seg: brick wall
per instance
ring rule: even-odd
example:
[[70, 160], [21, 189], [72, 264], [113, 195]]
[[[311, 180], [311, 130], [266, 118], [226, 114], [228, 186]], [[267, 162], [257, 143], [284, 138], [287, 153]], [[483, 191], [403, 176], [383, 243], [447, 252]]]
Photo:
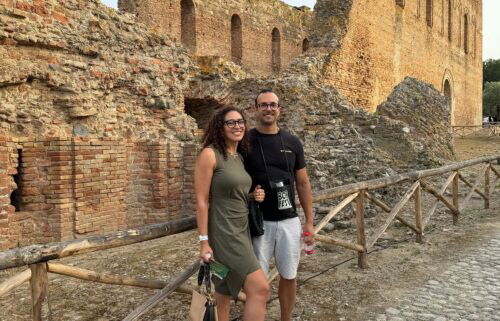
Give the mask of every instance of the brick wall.
[[[0, 234], [0, 249], [37, 243], [60, 241], [171, 220], [194, 214], [193, 173], [197, 149], [195, 145], [166, 140], [152, 141], [137, 141], [82, 137], [34, 139], [27, 138], [15, 139], [0, 137]], [[19, 154], [19, 186], [14, 185], [14, 175], [18, 174], [17, 168]], [[11, 193], [16, 195], [17, 210], [12, 204]]]
[[[433, 0], [432, 26], [427, 25], [425, 1], [406, 1], [404, 9], [393, 0], [379, 0], [375, 6], [370, 0], [354, 1], [349, 17], [348, 30], [341, 47], [332, 57], [332, 62], [328, 68], [326, 80], [331, 83], [355, 105], [373, 112], [377, 107], [406, 76], [411, 76], [432, 84], [439, 91], [443, 93], [446, 78], [450, 82], [452, 101], [452, 125], [481, 124], [481, 114], [482, 96], [481, 92], [482, 66], [482, 1], [452, 1], [451, 19], [451, 42], [448, 33], [448, 0]], [[464, 51], [464, 18], [468, 14], [468, 54]]]
[[[272, 33], [274, 28], [278, 28], [280, 35], [280, 54], [281, 68], [285, 68], [296, 57], [302, 54], [302, 48], [303, 40], [307, 37], [304, 22], [309, 17], [310, 13], [298, 10], [280, 1], [274, 0], [247, 1], [243, 0], [224, 1], [220, 0], [208, 1], [176, 0], [119, 0], [118, 5], [121, 10], [136, 14], [139, 21], [148, 25], [153, 29], [170, 35], [172, 39], [180, 44], [184, 42], [185, 47], [197, 56], [219, 56], [239, 63], [240, 59], [233, 59], [233, 54], [241, 48], [241, 63], [244, 68], [258, 74], [268, 74], [272, 72]], [[183, 38], [182, 33], [182, 16], [190, 16], [184, 29], [188, 35]], [[237, 21], [241, 22], [241, 34], [238, 33], [239, 28], [235, 28]], [[232, 43], [232, 35], [235, 40]]]
[[15, 159], [12, 159], [13, 147], [12, 141], [7, 137], [0, 136], [0, 248], [4, 248], [13, 246], [10, 237], [11, 232], [9, 228], [10, 218], [16, 209], [11, 204], [10, 196], [12, 191], [16, 186], [12, 176], [17, 172], [15, 164]]

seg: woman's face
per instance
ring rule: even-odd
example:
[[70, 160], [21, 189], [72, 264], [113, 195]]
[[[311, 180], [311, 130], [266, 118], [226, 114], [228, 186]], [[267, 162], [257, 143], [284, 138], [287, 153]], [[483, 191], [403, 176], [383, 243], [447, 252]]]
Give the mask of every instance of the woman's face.
[[245, 132], [245, 122], [242, 116], [239, 112], [235, 111], [230, 111], [225, 115], [224, 122], [224, 135], [226, 140], [230, 142], [239, 142], [243, 139]]

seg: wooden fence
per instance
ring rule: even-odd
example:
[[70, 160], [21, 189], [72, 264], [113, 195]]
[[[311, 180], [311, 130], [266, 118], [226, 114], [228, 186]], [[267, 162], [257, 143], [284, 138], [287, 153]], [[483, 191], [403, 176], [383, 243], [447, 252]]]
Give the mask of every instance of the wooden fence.
[[[316, 233], [323, 229], [343, 208], [354, 202], [356, 231], [356, 243], [340, 239], [317, 234], [317, 241], [331, 244], [358, 252], [358, 265], [362, 268], [367, 268], [367, 253], [395, 219], [415, 232], [417, 242], [422, 242], [425, 229], [436, 210], [439, 202], [448, 208], [454, 224], [458, 222], [460, 214], [469, 203], [474, 193], [478, 194], [484, 201], [484, 207], [489, 208], [490, 200], [500, 178], [500, 171], [495, 166], [500, 164], [500, 154], [457, 163], [439, 168], [411, 172], [337, 187], [314, 194], [314, 202], [342, 198], [314, 228]], [[159, 289], [159, 292], [133, 311], [124, 320], [129, 321], [138, 319], [174, 291], [190, 294], [192, 290], [182, 285], [199, 268], [199, 262], [195, 261], [178, 277], [170, 282], [105, 274], [51, 262], [55, 259], [137, 243], [186, 231], [197, 227], [194, 216], [183, 219], [110, 234], [63, 242], [31, 246], [0, 252], [0, 270], [29, 265], [28, 269], [0, 283], [0, 297], [25, 282], [30, 282], [32, 301], [32, 314], [35, 321], [50, 320], [50, 312], [47, 306], [48, 280], [48, 273], [55, 273], [94, 282]], [[364, 211], [367, 200], [388, 214], [383, 224], [367, 237], [364, 221]], [[399, 201], [392, 207], [374, 196], [373, 190], [384, 188], [403, 183], [411, 184]], [[399, 214], [412, 197], [414, 202], [414, 220], [410, 222]], [[474, 181], [470, 183], [459, 171], [472, 166], [480, 166], [479, 173]], [[424, 216], [422, 202], [422, 192], [428, 192], [434, 200], [428, 212]], [[429, 182], [429, 178], [449, 174], [443, 185], [436, 188]], [[460, 181], [467, 189], [464, 198], [460, 199]], [[269, 276], [270, 283], [277, 275], [277, 271], [273, 270]], [[445, 193], [451, 184], [451, 199], [446, 198]], [[240, 299], [245, 300], [244, 294], [240, 294]]]
[[496, 136], [500, 136], [500, 122], [492, 122], [490, 123], [486, 123], [482, 125], [478, 125], [474, 126], [475, 125], [461, 126], [451, 126], [451, 132], [454, 137], [458, 137], [463, 138], [469, 136], [489, 136], [487, 137]]

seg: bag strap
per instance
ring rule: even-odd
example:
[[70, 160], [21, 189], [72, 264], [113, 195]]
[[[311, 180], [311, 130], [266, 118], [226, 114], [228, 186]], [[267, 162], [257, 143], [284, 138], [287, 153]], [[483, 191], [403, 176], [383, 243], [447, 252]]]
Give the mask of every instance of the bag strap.
[[200, 265], [200, 269], [199, 269], [197, 281], [198, 281], [198, 287], [201, 287], [204, 283], [205, 285], [207, 295], [211, 293], [211, 274], [210, 263], [206, 263], [204, 262]]

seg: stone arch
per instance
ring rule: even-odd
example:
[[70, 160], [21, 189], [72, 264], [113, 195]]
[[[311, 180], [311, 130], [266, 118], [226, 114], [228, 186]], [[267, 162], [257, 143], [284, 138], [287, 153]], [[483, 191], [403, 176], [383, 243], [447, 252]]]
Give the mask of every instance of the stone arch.
[[196, 19], [195, 6], [193, 0], [181, 0], [181, 41], [184, 46], [191, 52], [195, 53], [196, 49]]
[[275, 72], [279, 72], [281, 67], [281, 37], [280, 32], [278, 28], [274, 28], [272, 31], [272, 71]]
[[452, 5], [452, 0], [448, 0], [448, 13], [447, 11], [448, 17], [448, 38], [449, 42], [452, 42], [452, 34], [453, 22]]
[[212, 97], [202, 98], [184, 97], [184, 110], [186, 114], [194, 118], [199, 130], [206, 130], [211, 119], [215, 112], [223, 106], [220, 102], [213, 98]]
[[231, 18], [231, 57], [232, 61], [238, 64], [242, 65], [243, 53], [243, 47], [242, 24], [241, 19], [238, 14], [234, 14]]
[[[444, 77], [443, 75], [442, 88], [441, 93], [449, 99], [449, 108], [451, 112], [453, 109], [454, 89], [453, 79], [452, 76], [451, 72], [449, 70], [445, 70]], [[452, 118], [453, 120], [453, 116], [452, 114]]]
[[309, 40], [306, 38], [304, 38], [302, 42], [302, 53], [304, 53], [309, 50]]
[[468, 15], [466, 12], [464, 15], [464, 22], [463, 37], [464, 41], [463, 42], [464, 47], [464, 51], [467, 55], [469, 53], [468, 32], [469, 26], [469, 22]]
[[426, 0], [426, 22], [429, 27], [432, 27], [433, 23], [433, 0]]

